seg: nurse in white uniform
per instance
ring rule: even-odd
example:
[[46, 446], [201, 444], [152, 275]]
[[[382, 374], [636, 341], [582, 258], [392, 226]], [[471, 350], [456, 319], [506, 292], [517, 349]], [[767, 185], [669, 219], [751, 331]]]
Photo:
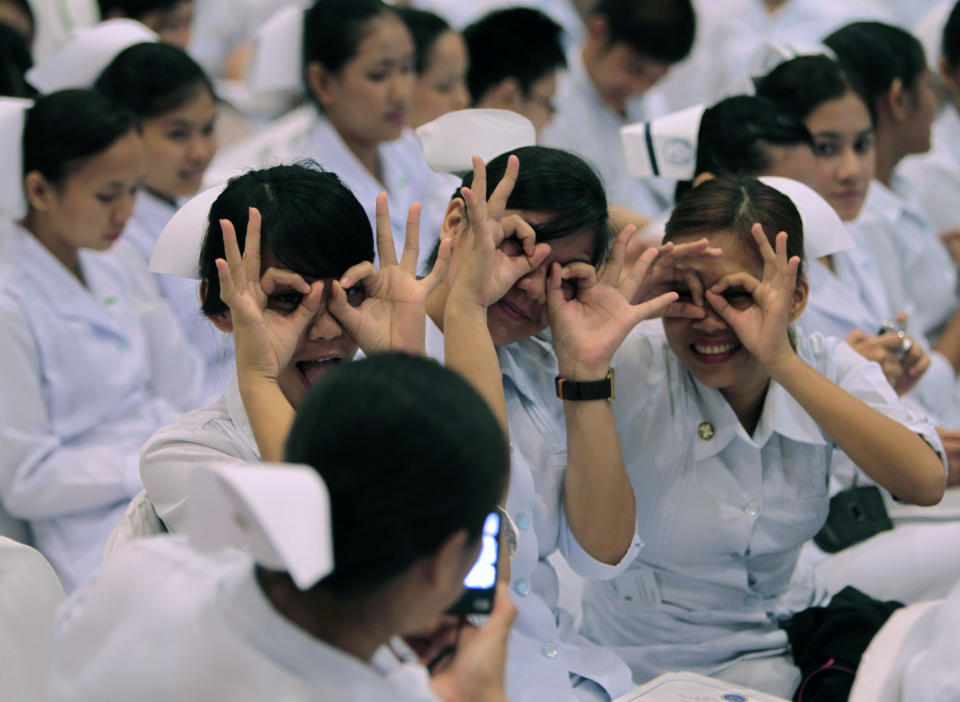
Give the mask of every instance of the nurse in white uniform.
[[[194, 523], [216, 533], [238, 531], [236, 513], [248, 515], [238, 530], [252, 557], [235, 549], [202, 555], [176, 536], [136, 541], [107, 561], [99, 577], [64, 606], [53, 638], [46, 697], [51, 702], [85, 702], [122, 697], [149, 702], [174, 699], [243, 702], [267, 700], [345, 702], [505, 702], [503, 676], [507, 637], [515, 612], [501, 583], [489, 618], [481, 628], [442, 615], [463, 593], [463, 580], [481, 551], [497, 545], [480, 530], [502, 495], [509, 468], [509, 452], [503, 430], [484, 398], [459, 375], [426, 359], [400, 354], [384, 354], [332, 370], [303, 400], [289, 436], [288, 455], [302, 466], [246, 467], [237, 473], [259, 473], [260, 486], [279, 470], [317, 471], [326, 487], [320, 496], [273, 480], [270, 488], [207, 509]], [[237, 320], [254, 321], [243, 313], [242, 279], [224, 267], [225, 278], [239, 283], [229, 298]], [[438, 660], [431, 678], [418, 661]], [[287, 403], [275, 382], [271, 400]], [[273, 501], [267, 510], [257, 504], [260, 495]], [[193, 527], [194, 542], [211, 539]], [[452, 642], [452, 656], [438, 656]], [[399, 637], [416, 637], [408, 648]], [[309, 545], [328, 543], [319, 553]], [[269, 543], [255, 536], [270, 533]]]
[[[573, 617], [558, 606], [558, 576], [547, 558], [558, 550], [581, 577], [600, 579], [613, 577], [624, 570], [642, 546], [634, 530], [630, 492], [609, 407], [609, 358], [624, 336], [640, 319], [657, 314], [653, 302], [631, 308], [622, 297], [631, 293], [613, 289], [608, 279], [595, 286], [587, 274], [605, 258], [609, 243], [607, 205], [600, 181], [584, 161], [566, 152], [533, 145], [502, 154], [463, 182], [491, 200], [485, 214], [458, 198], [450, 202], [442, 234], [454, 240], [453, 271], [466, 264], [457, 262], [481, 213], [499, 234], [500, 254], [533, 253], [532, 244], [549, 249], [533, 271], [519, 278], [502, 273], [492, 275], [483, 304], [489, 333], [476, 337], [496, 344], [511, 439], [511, 474], [505, 509], [517, 527], [517, 552], [511, 563], [511, 594], [520, 612], [511, 636], [506, 687], [510, 700], [609, 700], [630, 691], [630, 673], [616, 656], [592, 644], [576, 632]], [[428, 300], [427, 311], [446, 336], [450, 334], [449, 287], [444, 282]], [[565, 382], [601, 390], [592, 400], [562, 402], [556, 395], [555, 379], [560, 374]], [[607, 273], [616, 277], [632, 227], [618, 237]], [[603, 306], [618, 321], [608, 329], [596, 317]], [[537, 336], [550, 324], [552, 337]], [[569, 277], [559, 280], [561, 266]], [[647, 264], [654, 250], [639, 265]]]
[[402, 249], [406, 214], [413, 202], [423, 202], [423, 251], [437, 239], [443, 208], [456, 186], [456, 179], [430, 171], [414, 134], [407, 128], [415, 80], [415, 55], [412, 37], [399, 16], [380, 0], [320, 0], [304, 13], [290, 7], [260, 38], [252, 71], [272, 78], [263, 88], [288, 88], [304, 78], [307, 98], [313, 103], [285, 116], [274, 126], [220, 155], [212, 166], [211, 182], [251, 168], [310, 159], [338, 174], [365, 208], [372, 227], [376, 221], [375, 204], [378, 193], [387, 191], [397, 251]]
[[106, 252], [121, 235], [144, 177], [143, 147], [134, 116], [92, 90], [56, 92], [39, 100], [27, 115], [23, 135], [23, 185], [29, 205], [6, 254], [0, 278], [0, 370], [4, 391], [0, 409], [0, 496], [11, 515], [30, 521], [36, 545], [51, 562], [68, 591], [95, 571], [106, 538], [131, 497], [139, 491], [138, 454], [144, 439], [179, 414], [176, 404], [191, 393], [192, 366], [180, 361], [185, 342], [165, 306], [152, 299], [139, 298], [122, 267]]
[[808, 283], [797, 275], [803, 250], [801, 220], [789, 198], [757, 181], [721, 178], [703, 183], [680, 201], [667, 227], [667, 240], [679, 242], [704, 235], [724, 252], [720, 258], [689, 262], [684, 276], [670, 287], [704, 311], [702, 319], [664, 319], [665, 338], [631, 335], [615, 359], [623, 389], [613, 407], [637, 504], [638, 531], [647, 543], [626, 573], [609, 581], [586, 584], [582, 631], [599, 643], [615, 647], [641, 682], [676, 667], [714, 675], [787, 697], [800, 679], [787, 658], [787, 636], [778, 624], [800, 610], [823, 603], [825, 593], [810, 571], [796, 566], [801, 546], [821, 528], [829, 506], [827, 487], [832, 449], [837, 445], [867, 473], [907, 501], [934, 505], [944, 492], [945, 471], [935, 430], [924, 417], [899, 402], [880, 371], [836, 339], [788, 333], [788, 325], [804, 310]]
[[[379, 247], [384, 265], [379, 272], [373, 266], [373, 235], [362, 207], [337, 176], [298, 165], [253, 171], [231, 181], [221, 193], [207, 191], [186, 205], [185, 214], [200, 214], [191, 223], [179, 222], [168, 231], [174, 238], [185, 232], [181, 258], [186, 258], [186, 276], [199, 271], [204, 283], [203, 313], [224, 332], [234, 330], [228, 305], [221, 301], [216, 259], [224, 256], [222, 222], [244, 235], [247, 230], [250, 208], [255, 208], [262, 222], [261, 271], [259, 298], [272, 336], [280, 346], [276, 381], [287, 399], [283, 414], [290, 416], [307, 390], [332, 367], [351, 360], [360, 348], [368, 354], [387, 349], [424, 352], [424, 316], [422, 300], [437, 278], [415, 279], [417, 220], [411, 219], [409, 248], [404, 250], [399, 265], [394, 253], [385, 196], [380, 197]], [[141, 473], [148, 494], [159, 515], [173, 532], [181, 530], [190, 495], [189, 474], [198, 461], [253, 462], [282, 459], [283, 432], [257, 432], [248, 416], [249, 408], [239, 392], [251, 372], [258, 371], [241, 357], [235, 377], [220, 400], [191, 413], [154, 434], [142, 448]], [[400, 302], [407, 293], [407, 305]]]
[[[854, 226], [861, 231], [861, 242], [873, 253], [883, 279], [890, 287], [902, 282], [909, 307], [904, 310], [927, 337], [937, 343], [948, 327], [953, 330], [941, 342], [942, 350], [956, 368], [960, 367], [960, 326], [957, 267], [930, 224], [922, 207], [907, 185], [896, 176], [895, 169], [905, 155], [929, 151], [930, 132], [935, 106], [935, 98], [922, 47], [916, 39], [903, 30], [878, 23], [855, 23], [834, 33], [823, 41], [837, 56], [841, 64], [863, 86], [862, 91], [875, 118], [876, 148], [876, 177], [870, 188], [859, 219]], [[891, 257], [879, 249], [881, 245], [896, 253]]]
[[619, 129], [626, 124], [648, 120], [670, 112], [666, 105], [645, 100], [646, 94], [667, 72], [671, 65], [686, 56], [693, 42], [695, 21], [691, 0], [675, 0], [660, 3], [624, 2], [605, 0], [596, 5], [587, 21], [587, 36], [583, 44], [569, 55], [567, 73], [561, 77], [556, 98], [557, 114], [542, 133], [541, 144], [575, 152], [599, 170], [610, 202], [653, 218], [668, 207], [672, 193], [660, 183], [638, 180], [628, 172], [620, 142]]

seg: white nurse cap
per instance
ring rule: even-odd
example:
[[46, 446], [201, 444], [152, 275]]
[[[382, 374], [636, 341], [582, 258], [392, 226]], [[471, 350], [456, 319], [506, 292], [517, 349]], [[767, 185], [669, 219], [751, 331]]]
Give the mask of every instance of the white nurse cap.
[[812, 260], [855, 247], [855, 243], [845, 226], [831, 205], [810, 187], [798, 181], [788, 178], [773, 176], [763, 176], [757, 179], [782, 193], [791, 199], [800, 214], [804, 232], [804, 254], [807, 260]]
[[197, 194], [182, 206], [171, 218], [163, 228], [152, 253], [149, 264], [149, 270], [154, 273], [164, 273], [192, 279], [199, 279], [199, 258], [207, 225], [210, 208], [225, 188], [225, 184], [221, 183]]
[[199, 550], [208, 552], [233, 547], [244, 549], [261, 567], [288, 572], [300, 590], [309, 589], [333, 570], [334, 557], [329, 493], [319, 473], [308, 465], [278, 464], [200, 464], [193, 469], [189, 477], [191, 501], [187, 515], [186, 530], [192, 544]]
[[141, 23], [130, 19], [111, 19], [90, 27], [79, 28], [59, 51], [36, 65], [26, 73], [26, 80], [43, 94], [67, 88], [91, 87], [101, 73], [120, 52], [133, 45], [146, 42], [157, 42], [158, 36]]
[[27, 202], [23, 185], [23, 166], [22, 151], [23, 134], [26, 112], [33, 104], [30, 100], [16, 98], [0, 97], [0, 165], [0, 217], [13, 220], [20, 220], [27, 212]]
[[692, 180], [695, 174], [696, 159], [700, 125], [706, 106], [701, 104], [650, 121], [627, 125], [619, 130], [629, 172], [637, 178], [661, 177], [677, 180]]
[[303, 92], [302, 75], [304, 21], [305, 9], [295, 4], [284, 8], [273, 15], [261, 28], [257, 33], [254, 41], [253, 56], [248, 73], [247, 84], [251, 92], [255, 94], [283, 91], [298, 93]]
[[472, 171], [472, 157], [477, 154], [486, 162], [506, 152], [522, 147], [536, 145], [536, 129], [529, 119], [513, 111], [496, 109], [466, 109], [448, 113], [419, 127], [415, 131], [429, 166], [435, 173]]
[[802, 56], [808, 56], [823, 55], [836, 61], [836, 54], [827, 45], [819, 44], [769, 43], [765, 43], [754, 53], [749, 62], [747, 74], [750, 86], [749, 93], [754, 93], [752, 79], [765, 76], [783, 63]]

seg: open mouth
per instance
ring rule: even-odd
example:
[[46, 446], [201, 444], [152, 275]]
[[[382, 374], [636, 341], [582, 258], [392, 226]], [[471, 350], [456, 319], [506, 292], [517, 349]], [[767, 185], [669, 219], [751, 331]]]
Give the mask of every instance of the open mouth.
[[689, 345], [694, 356], [700, 363], [709, 364], [721, 363], [731, 359], [742, 348], [741, 344], [734, 342], [725, 342], [721, 343], [696, 343]]
[[327, 359], [317, 360], [310, 360], [300, 361], [295, 364], [301, 376], [301, 380], [306, 388], [310, 388], [321, 376], [343, 360], [341, 357], [332, 357]]

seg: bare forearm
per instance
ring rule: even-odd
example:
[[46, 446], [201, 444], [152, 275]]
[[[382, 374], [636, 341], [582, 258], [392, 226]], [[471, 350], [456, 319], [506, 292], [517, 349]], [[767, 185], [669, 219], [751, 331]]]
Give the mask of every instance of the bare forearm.
[[294, 410], [275, 381], [257, 377], [245, 377], [242, 373], [238, 378], [241, 396], [253, 434], [264, 462], [278, 462], [284, 460], [285, 443], [294, 419]]
[[771, 369], [771, 376], [788, 391], [823, 430], [866, 474], [901, 499], [920, 505], [936, 504], [942, 497], [945, 480], [942, 464], [930, 446], [911, 430], [870, 407], [833, 383], [796, 356], [792, 356]]
[[622, 458], [611, 406], [605, 399], [582, 402], [564, 401], [568, 453], [563, 495], [566, 518], [577, 541], [595, 559], [608, 564], [617, 564], [630, 547], [635, 529], [635, 499]]

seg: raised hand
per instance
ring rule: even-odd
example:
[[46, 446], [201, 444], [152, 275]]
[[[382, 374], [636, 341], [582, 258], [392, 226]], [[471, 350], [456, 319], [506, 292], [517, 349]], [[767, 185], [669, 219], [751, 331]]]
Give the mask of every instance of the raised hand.
[[[709, 239], [703, 238], [696, 241], [680, 244], [669, 242], [658, 247], [651, 247], [658, 253], [632, 300], [633, 303], [640, 303], [668, 291], [671, 285], [681, 281], [687, 288], [686, 293], [664, 311], [663, 316], [701, 319], [705, 316], [703, 290], [699, 276], [686, 265], [690, 262], [699, 259], [717, 258], [722, 254], [722, 249], [709, 246]], [[628, 275], [639, 256], [631, 255], [630, 248], [635, 236], [627, 243], [627, 252], [621, 275]]]
[[[725, 276], [704, 293], [707, 301], [716, 312], [734, 331], [743, 345], [764, 365], [769, 366], [794, 354], [786, 329], [792, 318], [800, 259], [796, 256], [787, 259], [787, 233], [781, 231], [776, 238], [776, 251], [771, 247], [760, 224], [756, 222], [751, 231], [763, 262], [762, 281], [744, 271]], [[742, 293], [734, 298], [733, 293]]]
[[[561, 376], [574, 380], [592, 380], [602, 378], [609, 367], [611, 358], [627, 334], [638, 322], [660, 315], [679, 298], [677, 292], [667, 292], [639, 303], [631, 304], [645, 280], [652, 263], [660, 252], [652, 247], [639, 256], [630, 270], [622, 272], [628, 241], [637, 228], [629, 225], [617, 236], [609, 259], [598, 276], [594, 267], [586, 263], [576, 262], [563, 267], [554, 262], [547, 283], [547, 306]], [[569, 300], [563, 290], [563, 280], [576, 281], [576, 291]]]
[[[261, 377], [274, 380], [290, 361], [301, 337], [322, 304], [323, 282], [308, 284], [300, 275], [288, 270], [270, 268], [261, 275], [260, 229], [261, 219], [259, 211], [250, 207], [244, 254], [240, 254], [235, 229], [229, 220], [221, 220], [226, 259], [216, 260], [221, 299], [230, 309], [238, 374], [253, 373]], [[276, 311], [267, 307], [270, 296], [281, 294], [285, 289], [300, 297], [297, 306], [291, 311]]]
[[548, 244], [536, 244], [536, 234], [531, 226], [518, 215], [505, 216], [506, 204], [515, 184], [519, 170], [519, 161], [516, 156], [510, 156], [503, 178], [487, 201], [486, 167], [479, 157], [473, 158], [474, 172], [472, 187], [460, 188], [466, 205], [469, 227], [464, 237], [455, 244], [450, 275], [451, 296], [485, 308], [502, 298], [519, 279], [537, 268], [548, 256], [550, 250]]
[[[328, 309], [367, 354], [388, 350], [399, 350], [421, 354], [425, 354], [425, 302], [427, 297], [442, 281], [447, 270], [450, 254], [450, 242], [442, 242], [433, 270], [423, 279], [416, 279], [416, 269], [419, 251], [419, 235], [420, 203], [414, 203], [409, 210], [406, 226], [404, 248], [399, 263], [395, 251], [386, 193], [379, 193], [376, 204], [377, 244], [380, 263], [379, 271], [371, 262], [363, 262], [348, 269], [339, 281], [332, 281]], [[349, 290], [362, 285], [364, 299], [358, 304], [351, 304]]]

